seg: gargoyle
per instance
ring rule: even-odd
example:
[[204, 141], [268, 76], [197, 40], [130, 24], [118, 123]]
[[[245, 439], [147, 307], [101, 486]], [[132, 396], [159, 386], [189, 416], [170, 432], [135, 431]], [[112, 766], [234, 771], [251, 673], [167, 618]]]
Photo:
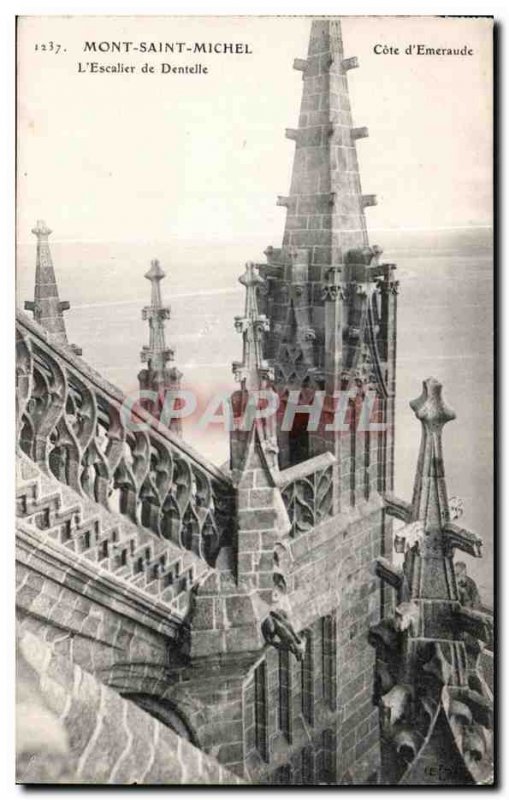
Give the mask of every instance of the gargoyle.
[[306, 647], [306, 643], [295, 631], [287, 613], [282, 610], [272, 609], [262, 623], [262, 633], [267, 643], [279, 650], [289, 651], [294, 654], [298, 661], [302, 661]]

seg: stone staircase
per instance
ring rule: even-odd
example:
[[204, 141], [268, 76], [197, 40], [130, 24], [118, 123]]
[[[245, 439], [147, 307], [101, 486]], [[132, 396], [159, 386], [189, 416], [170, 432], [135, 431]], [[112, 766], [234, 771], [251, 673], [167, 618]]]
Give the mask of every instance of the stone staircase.
[[193, 553], [157, 536], [145, 528], [132, 522], [123, 515], [110, 512], [94, 501], [81, 495], [44, 472], [24, 454], [20, 453], [17, 460], [16, 503], [16, 516], [36, 531], [40, 537], [49, 539], [66, 549], [93, 562], [122, 582], [126, 582], [156, 599], [168, 604], [173, 612], [182, 612], [186, 608], [188, 591], [210, 568], [205, 562]]

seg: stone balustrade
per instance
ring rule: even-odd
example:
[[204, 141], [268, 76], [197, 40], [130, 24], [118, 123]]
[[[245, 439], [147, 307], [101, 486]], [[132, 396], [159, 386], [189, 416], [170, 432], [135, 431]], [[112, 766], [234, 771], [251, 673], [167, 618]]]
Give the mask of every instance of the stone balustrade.
[[228, 478], [136, 403], [132, 402], [73, 353], [70, 348], [49, 343], [42, 328], [20, 311], [17, 318], [17, 403], [18, 447], [44, 471], [80, 494], [148, 529], [158, 536], [192, 552], [213, 566], [221, 548], [231, 546], [233, 511], [233, 486]]
[[333, 515], [333, 465], [337, 462], [331, 453], [327, 452], [317, 456], [281, 471], [278, 477], [278, 482], [291, 524], [291, 536], [295, 537], [319, 524], [325, 518]]

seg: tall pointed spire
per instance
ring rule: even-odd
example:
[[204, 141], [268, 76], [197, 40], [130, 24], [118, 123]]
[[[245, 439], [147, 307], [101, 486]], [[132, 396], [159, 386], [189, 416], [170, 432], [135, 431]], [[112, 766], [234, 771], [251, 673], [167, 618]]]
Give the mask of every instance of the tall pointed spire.
[[[259, 267], [267, 283], [267, 293], [260, 298], [260, 308], [270, 320], [270, 329], [264, 341], [264, 355], [275, 363], [275, 383], [282, 398], [288, 390], [303, 389], [302, 406], [310, 403], [305, 394], [326, 390], [324, 421], [334, 415], [336, 392], [357, 388], [359, 397], [369, 390], [377, 394], [373, 409], [379, 424], [388, 423], [384, 444], [385, 452], [391, 453], [395, 358], [396, 283], [392, 277], [393, 265], [380, 262], [381, 248], [369, 245], [365, 208], [376, 204], [376, 196], [362, 194], [357, 155], [357, 142], [368, 135], [367, 127], [354, 127], [349, 99], [348, 72], [359, 65], [355, 57], [345, 57], [339, 18], [324, 18], [312, 20], [307, 58], [294, 60], [294, 68], [302, 73], [303, 85], [298, 127], [285, 130], [295, 147], [289, 195], [278, 198], [278, 204], [287, 208], [282, 247], [265, 249], [268, 263]], [[280, 466], [284, 467], [325, 451], [333, 452], [341, 466], [342, 503], [369, 497], [371, 478], [375, 477], [377, 488], [393, 483], [389, 457], [374, 476], [378, 436], [369, 438], [371, 474], [365, 469], [360, 483], [354, 475], [366, 450], [369, 437], [360, 432], [356, 443], [347, 442], [343, 433], [321, 424], [318, 430], [301, 430], [297, 422], [290, 432], [279, 430]], [[349, 414], [352, 437], [355, 432], [356, 412], [351, 408]], [[352, 451], [347, 460], [345, 449]]]
[[[271, 330], [266, 342], [268, 356], [275, 359], [277, 380], [281, 382], [291, 375], [293, 363], [299, 361], [299, 375], [307, 368], [303, 381], [321, 388], [327, 377], [330, 385], [337, 383], [344, 369], [349, 369], [361, 347], [356, 331], [355, 317], [361, 316], [367, 295], [343, 297], [345, 308], [341, 333], [336, 329], [339, 319], [337, 314], [324, 317], [323, 306], [332, 268], [336, 277], [341, 276], [338, 286], [341, 293], [348, 282], [361, 283], [372, 282], [384, 273], [383, 265], [377, 263], [382, 249], [369, 247], [365, 215], [365, 207], [376, 204], [375, 195], [362, 195], [356, 147], [358, 140], [368, 136], [367, 128], [353, 126], [348, 87], [348, 72], [358, 66], [357, 59], [344, 57], [340, 22], [337, 18], [312, 20], [307, 59], [295, 59], [294, 68], [302, 73], [303, 87], [298, 127], [286, 130], [286, 137], [296, 142], [289, 195], [278, 197], [278, 204], [287, 208], [282, 247], [266, 249], [268, 265], [263, 267], [262, 274], [269, 279]], [[297, 327], [294, 354], [286, 352], [284, 332], [289, 322], [289, 303], [293, 306]], [[324, 344], [334, 346], [334, 353], [325, 355]], [[342, 347], [342, 336], [350, 340]]]
[[295, 152], [289, 197], [279, 197], [278, 203], [287, 207], [287, 214], [283, 245], [310, 249], [310, 264], [319, 267], [340, 266], [347, 250], [366, 246], [368, 242], [364, 208], [377, 203], [374, 195], [362, 195], [355, 141], [368, 135], [367, 127], [353, 128], [347, 77], [349, 70], [358, 66], [357, 58], [344, 58], [340, 20], [320, 19], [312, 22], [307, 59], [295, 59], [294, 68], [302, 72], [303, 89], [298, 129], [286, 129], [286, 137], [295, 141]]
[[33, 312], [34, 318], [47, 332], [49, 342], [70, 347], [76, 355], [81, 355], [82, 350], [74, 345], [68, 344], [63, 312], [69, 309], [70, 305], [68, 301], [60, 301], [49, 243], [49, 236], [52, 232], [43, 220], [38, 220], [32, 232], [37, 238], [35, 289], [33, 301], [25, 301], [25, 309]]
[[[140, 390], [157, 393], [159, 399], [155, 400], [151, 396], [142, 398], [142, 405], [154, 415], [159, 417], [168, 392], [179, 392], [182, 374], [174, 365], [167, 367], [168, 362], [174, 361], [174, 351], [166, 345], [165, 326], [165, 320], [170, 318], [170, 306], [163, 306], [160, 284], [165, 275], [158, 260], [154, 259], [145, 277], [151, 284], [151, 304], [142, 309], [142, 318], [149, 322], [149, 344], [143, 347], [141, 353], [141, 362], [147, 364], [147, 368], [141, 370], [138, 376]], [[169, 426], [176, 433], [181, 434], [181, 420], [172, 417]], [[174, 408], [178, 408], [178, 400], [176, 400]]]

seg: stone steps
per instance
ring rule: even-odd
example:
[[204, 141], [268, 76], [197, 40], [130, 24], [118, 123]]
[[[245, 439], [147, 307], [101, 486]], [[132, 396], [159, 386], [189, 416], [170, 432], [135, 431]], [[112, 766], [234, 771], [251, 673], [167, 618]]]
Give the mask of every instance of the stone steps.
[[25, 456], [21, 454], [18, 465], [16, 499], [18, 517], [58, 544], [96, 563], [103, 569], [128, 582], [155, 598], [171, 605], [181, 604], [181, 597], [188, 592], [194, 582], [210, 567], [190, 551], [182, 550], [175, 544], [159, 538], [153, 533], [122, 516], [108, 511], [89, 498], [78, 494], [41, 470]]

